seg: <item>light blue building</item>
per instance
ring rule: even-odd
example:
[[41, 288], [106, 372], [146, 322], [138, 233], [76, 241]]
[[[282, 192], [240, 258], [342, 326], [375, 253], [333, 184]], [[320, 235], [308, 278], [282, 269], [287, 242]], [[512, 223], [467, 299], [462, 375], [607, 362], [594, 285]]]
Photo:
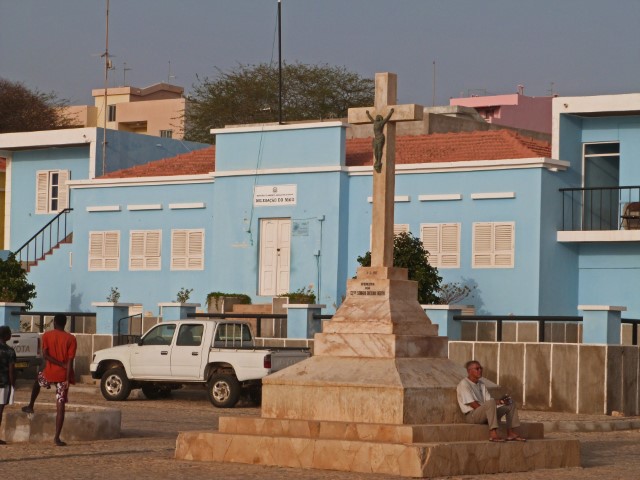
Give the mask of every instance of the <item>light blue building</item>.
[[[24, 137], [19, 144], [11, 134], [0, 135], [0, 155], [8, 157], [12, 195], [6, 214], [5, 242], [12, 251], [45, 223], [45, 217], [35, 214], [38, 170], [73, 169], [68, 181], [72, 240], [30, 269], [29, 280], [37, 284], [36, 310], [91, 311], [93, 302], [104, 301], [112, 286], [120, 289], [122, 302], [142, 303], [144, 311], [157, 312], [157, 303], [174, 301], [180, 288], [194, 289], [190, 300], [203, 304], [208, 292], [248, 293], [255, 303], [266, 303], [279, 294], [311, 286], [329, 312], [341, 303], [347, 280], [356, 273], [356, 258], [370, 248], [372, 172], [370, 139], [346, 139], [348, 126], [338, 121], [274, 126], [235, 127], [216, 130], [215, 156], [212, 148], [173, 158], [158, 154], [157, 137], [124, 164], [140, 166], [127, 170], [107, 169], [107, 175], [94, 178], [101, 161], [91, 147], [70, 143], [41, 149], [37, 135], [55, 134], [37, 131], [30, 149]], [[459, 282], [476, 287], [472, 298], [463, 301], [474, 305], [478, 314], [576, 315], [580, 304], [625, 305], [628, 318], [640, 318], [640, 299], [630, 294], [640, 268], [640, 237], [630, 205], [638, 201], [638, 190], [640, 170], [635, 159], [640, 148], [640, 95], [554, 99], [553, 154], [548, 144], [504, 130], [481, 132], [404, 136], [397, 139], [395, 230], [410, 231], [421, 238], [445, 282]], [[594, 197], [594, 191], [611, 193]]]

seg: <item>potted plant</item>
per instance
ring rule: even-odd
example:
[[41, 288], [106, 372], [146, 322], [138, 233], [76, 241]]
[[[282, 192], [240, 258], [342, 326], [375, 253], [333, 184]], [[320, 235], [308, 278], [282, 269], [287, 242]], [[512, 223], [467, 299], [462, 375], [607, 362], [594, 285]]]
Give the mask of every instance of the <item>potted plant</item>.
[[315, 304], [316, 300], [315, 294], [311, 287], [303, 287], [295, 291], [282, 294], [278, 295], [280, 297], [287, 297], [289, 301], [288, 304]]
[[120, 299], [121, 293], [118, 291], [118, 287], [111, 287], [109, 295], [106, 298], [107, 302], [109, 302], [115, 304], [119, 302], [119, 297]]
[[229, 312], [234, 304], [251, 304], [251, 299], [248, 295], [235, 293], [211, 292], [206, 296], [206, 304], [208, 313], [220, 313]]
[[186, 289], [183, 286], [177, 294], [176, 301], [181, 304], [183, 304], [187, 303], [190, 297], [191, 292], [193, 292], [193, 289]]

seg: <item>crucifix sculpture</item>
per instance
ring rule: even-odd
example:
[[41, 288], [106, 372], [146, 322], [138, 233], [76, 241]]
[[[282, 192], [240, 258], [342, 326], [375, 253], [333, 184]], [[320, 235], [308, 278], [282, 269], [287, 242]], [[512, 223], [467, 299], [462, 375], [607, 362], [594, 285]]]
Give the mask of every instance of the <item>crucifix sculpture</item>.
[[393, 73], [377, 73], [375, 77], [375, 104], [373, 108], [365, 107], [348, 109], [348, 122], [354, 124], [373, 123], [374, 133], [373, 145], [374, 155], [373, 193], [372, 236], [371, 267], [393, 267], [393, 246], [395, 179], [395, 147], [396, 127], [395, 122], [421, 120], [423, 116], [423, 107], [416, 104], [395, 105], [397, 92], [397, 75]]

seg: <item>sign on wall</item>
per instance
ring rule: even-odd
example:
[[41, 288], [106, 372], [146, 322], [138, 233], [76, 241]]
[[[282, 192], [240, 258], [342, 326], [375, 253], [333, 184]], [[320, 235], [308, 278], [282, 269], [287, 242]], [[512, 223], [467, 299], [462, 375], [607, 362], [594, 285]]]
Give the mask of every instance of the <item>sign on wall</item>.
[[297, 185], [271, 185], [270, 186], [258, 185], [254, 186], [254, 206], [273, 206], [296, 205], [297, 201]]

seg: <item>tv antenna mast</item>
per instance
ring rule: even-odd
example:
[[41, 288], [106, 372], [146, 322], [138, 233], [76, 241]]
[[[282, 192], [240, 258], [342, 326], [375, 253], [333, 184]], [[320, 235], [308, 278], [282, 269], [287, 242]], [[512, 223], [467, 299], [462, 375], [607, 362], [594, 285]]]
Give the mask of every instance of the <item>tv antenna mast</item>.
[[106, 170], [106, 165], [107, 153], [106, 149], [107, 143], [107, 116], [108, 106], [107, 102], [108, 92], [108, 71], [112, 68], [112, 64], [109, 55], [109, 0], [106, 0], [106, 42], [105, 51], [102, 56], [105, 60], [105, 76], [104, 93], [103, 116], [103, 131], [102, 154], [102, 175], [104, 175]]
[[167, 83], [169, 84], [171, 83], [171, 79], [173, 79], [178, 78], [174, 75], [172, 75], [171, 70], [171, 62], [169, 59], [168, 64], [168, 70]]
[[123, 86], [127, 87], [126, 80], [126, 75], [127, 71], [131, 71], [132, 69], [133, 68], [128, 68], [126, 62], [123, 62]]

